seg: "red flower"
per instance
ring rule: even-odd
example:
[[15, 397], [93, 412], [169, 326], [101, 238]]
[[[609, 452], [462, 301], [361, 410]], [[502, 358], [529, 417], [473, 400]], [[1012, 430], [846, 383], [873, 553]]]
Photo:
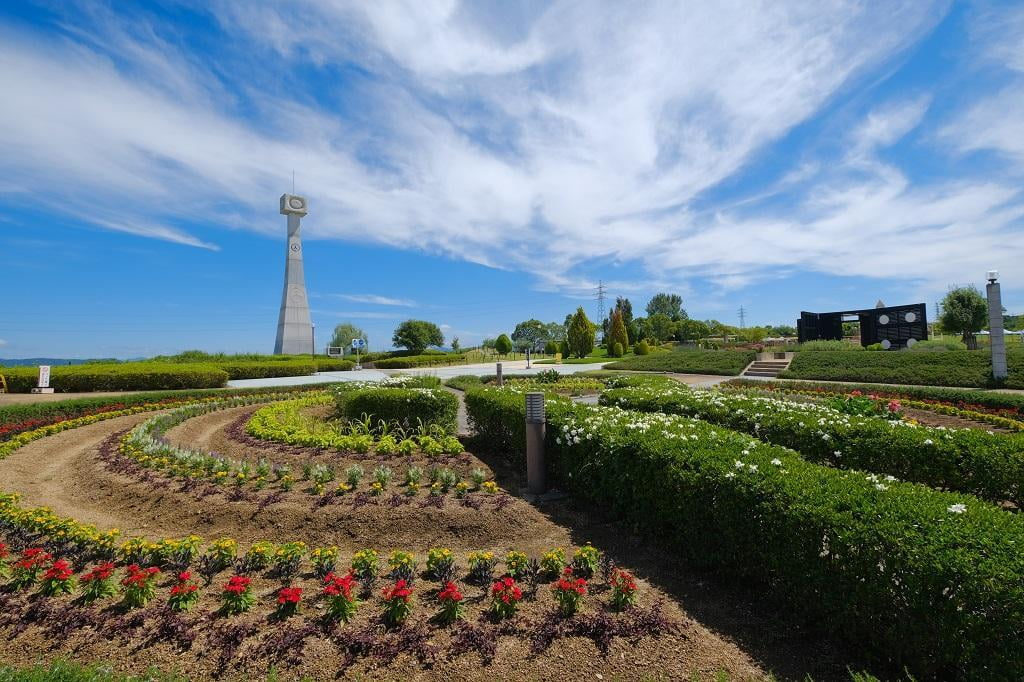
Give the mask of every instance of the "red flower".
[[581, 596], [586, 594], [587, 590], [587, 581], [581, 578], [574, 580], [570, 580], [563, 578], [558, 580], [555, 586], [556, 591], [563, 592], [575, 592]]
[[505, 577], [495, 582], [492, 586], [492, 596], [500, 599], [507, 604], [520, 601], [522, 597], [521, 591], [516, 584], [514, 579], [510, 577]]
[[230, 578], [224, 589], [227, 592], [240, 595], [248, 591], [251, 580], [248, 576], [236, 575]]
[[863, 395], [862, 391], [858, 390], [853, 390], [850, 395], [854, 397], [859, 397]]
[[69, 579], [73, 574], [69, 562], [63, 559], [61, 559], [54, 562], [52, 566], [48, 569], [44, 575], [44, 580], [55, 580], [64, 581]]
[[395, 599], [400, 599], [407, 602], [412, 593], [412, 589], [408, 587], [408, 582], [404, 579], [402, 579], [397, 581], [393, 587], [389, 588], [386, 587], [383, 591], [384, 600], [391, 601]]
[[355, 577], [351, 572], [344, 576], [339, 576], [331, 572], [325, 577], [325, 584], [324, 593], [329, 596], [337, 596], [342, 595], [347, 599], [351, 599]]
[[176, 577], [178, 581], [183, 583], [188, 581], [192, 579], [192, 574], [187, 570], [185, 570], [179, 573], [178, 573]]
[[178, 584], [172, 587], [170, 594], [173, 596], [184, 594], [190, 594], [196, 592], [198, 588], [198, 586], [194, 584]]
[[85, 574], [81, 578], [81, 582], [90, 582], [98, 580], [105, 580], [111, 577], [114, 571], [115, 567], [112, 562], [105, 562], [94, 567], [93, 570]]
[[448, 582], [443, 589], [438, 595], [438, 599], [443, 602], [447, 601], [458, 602], [462, 601], [463, 597], [462, 593], [458, 589], [454, 582]]
[[4, 543], [0, 541], [0, 559], [6, 558], [9, 554], [8, 546]]
[[160, 572], [157, 567], [150, 567], [143, 569], [137, 564], [131, 564], [126, 569], [127, 576], [120, 583], [125, 586], [134, 586], [141, 587], [147, 584], [151, 578]]
[[298, 587], [284, 587], [279, 590], [277, 603], [283, 605], [288, 604], [298, 604], [301, 600], [302, 588]]

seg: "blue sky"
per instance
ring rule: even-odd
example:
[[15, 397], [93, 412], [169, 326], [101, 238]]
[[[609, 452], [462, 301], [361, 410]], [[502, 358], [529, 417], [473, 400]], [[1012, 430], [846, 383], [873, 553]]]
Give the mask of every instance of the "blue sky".
[[268, 352], [272, 349], [283, 269], [284, 220], [276, 206], [296, 171], [296, 190], [311, 200], [304, 228], [307, 285], [319, 342], [341, 320], [366, 328], [373, 348], [387, 347], [395, 324], [409, 317], [432, 319], [465, 345], [510, 329], [522, 319], [560, 320], [579, 304], [596, 314], [592, 293], [599, 279], [640, 309], [655, 291], [679, 292], [692, 316], [737, 324], [741, 304], [750, 324], [793, 322], [801, 309], [828, 310], [922, 301], [934, 304], [951, 284], [982, 283], [985, 270], [1000, 269], [1009, 312], [1024, 310], [1024, 5], [992, 2], [650, 3], [205, 1], [152, 3], [22, 2], [0, 4], [0, 292], [0, 356], [138, 356], [189, 349]]

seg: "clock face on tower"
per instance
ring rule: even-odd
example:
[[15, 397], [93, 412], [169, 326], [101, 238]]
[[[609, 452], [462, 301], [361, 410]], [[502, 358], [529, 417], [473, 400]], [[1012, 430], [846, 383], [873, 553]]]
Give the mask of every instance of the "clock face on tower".
[[300, 248], [299, 244], [295, 242], [292, 242], [289, 247], [291, 252], [295, 253], [299, 252]]
[[303, 208], [303, 200], [298, 197], [292, 197], [289, 201], [290, 207], [294, 209], [299, 209]]

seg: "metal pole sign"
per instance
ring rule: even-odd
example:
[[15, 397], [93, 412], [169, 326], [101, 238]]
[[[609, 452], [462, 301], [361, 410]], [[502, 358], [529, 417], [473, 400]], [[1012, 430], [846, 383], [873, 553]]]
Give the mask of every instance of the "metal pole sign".
[[546, 426], [545, 399], [544, 392], [530, 392], [525, 394], [526, 422], [526, 445], [528, 490], [530, 494], [541, 495], [546, 491], [544, 446]]
[[361, 366], [359, 356], [359, 351], [364, 348], [366, 344], [364, 339], [352, 339], [351, 344], [352, 349], [356, 352], [356, 364], [354, 369], [359, 370], [361, 369]]

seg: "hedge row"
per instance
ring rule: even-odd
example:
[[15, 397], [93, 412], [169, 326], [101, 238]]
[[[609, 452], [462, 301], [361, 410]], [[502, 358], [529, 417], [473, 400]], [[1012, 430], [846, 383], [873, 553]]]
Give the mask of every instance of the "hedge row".
[[[186, 389], [220, 387], [225, 385], [229, 377], [227, 372], [213, 365], [140, 362], [136, 363], [52, 366], [50, 384], [57, 392], [73, 392]], [[34, 367], [19, 367], [0, 370], [6, 378], [9, 391], [13, 393], [28, 393], [37, 383], [38, 369]]]
[[[875, 352], [855, 353], [836, 351], [824, 351], [809, 353], [797, 353], [788, 369], [779, 376], [788, 379], [818, 379], [844, 381], [972, 387], [983, 387], [991, 384], [991, 359], [988, 351], [949, 351], [929, 353], [895, 352]], [[1005, 383], [1007, 387], [1024, 388], [1024, 352], [1018, 350], [1008, 353], [1009, 380]]]
[[[1024, 676], [1024, 519], [969, 496], [941, 492], [915, 484], [895, 482], [878, 488], [878, 478], [809, 463], [785, 448], [764, 444], [736, 432], [686, 418], [550, 401], [546, 450], [558, 482], [580, 497], [634, 522], [695, 566], [762, 588], [826, 632], [854, 643], [895, 671], [904, 666], [918, 678], [1017, 680]], [[499, 390], [481, 389], [467, 394], [466, 405], [482, 436], [522, 452], [524, 407]]]
[[682, 350], [643, 356], [637, 356], [605, 365], [605, 369], [644, 371], [655, 371], [696, 374], [731, 375], [738, 375], [757, 357], [753, 351], [730, 351]]
[[[166, 362], [135, 362], [100, 364], [88, 364], [52, 367], [50, 385], [58, 392], [80, 392], [122, 390], [159, 390], [221, 387], [229, 380], [311, 375], [319, 371], [346, 371], [354, 368], [354, 363], [345, 359], [298, 359], [194, 363]], [[12, 368], [0, 368], [12, 393], [28, 393], [37, 384], [38, 367], [16, 367]]]
[[920, 386], [895, 387], [891, 385], [859, 383], [828, 383], [808, 381], [763, 381], [739, 378], [727, 381], [726, 386], [733, 386], [803, 391], [816, 391], [826, 393], [847, 393], [857, 390], [865, 394], [872, 394], [888, 398], [906, 398], [929, 401], [943, 401], [965, 409], [980, 407], [993, 410], [1009, 410], [1024, 413], [1024, 395], [967, 389]]
[[[242, 389], [205, 389], [186, 391], [148, 392], [109, 397], [81, 398], [58, 401], [7, 405], [0, 407], [0, 443], [20, 433], [57, 422], [94, 414], [117, 411], [138, 406], [177, 402], [215, 397], [226, 398], [267, 392], [267, 387]], [[276, 387], [272, 391], [280, 394], [310, 391], [311, 385]], [[322, 383], [315, 386], [320, 389], [326, 388]]]
[[600, 397], [601, 404], [646, 412], [656, 412], [693, 417], [747, 433], [764, 441], [794, 449], [806, 459], [841, 468], [853, 468], [889, 475], [939, 488], [969, 493], [996, 502], [1008, 500], [1024, 506], [1024, 436], [994, 434], [974, 429], [951, 430], [914, 426], [902, 421], [873, 416], [852, 416], [822, 405], [740, 393], [694, 390], [674, 385], [657, 388], [635, 387], [609, 389]]
[[405, 369], [430, 366], [443, 366], [457, 364], [465, 364], [467, 360], [465, 354], [428, 354], [412, 356], [394, 357], [376, 360], [373, 361], [373, 366], [378, 369]]
[[381, 421], [390, 424], [396, 424], [405, 429], [414, 429], [422, 425], [437, 425], [450, 434], [457, 430], [458, 399], [451, 393], [442, 389], [418, 388], [366, 388], [352, 391], [338, 392], [336, 402], [338, 412], [348, 420], [362, 420], [369, 417], [375, 425]]

